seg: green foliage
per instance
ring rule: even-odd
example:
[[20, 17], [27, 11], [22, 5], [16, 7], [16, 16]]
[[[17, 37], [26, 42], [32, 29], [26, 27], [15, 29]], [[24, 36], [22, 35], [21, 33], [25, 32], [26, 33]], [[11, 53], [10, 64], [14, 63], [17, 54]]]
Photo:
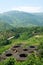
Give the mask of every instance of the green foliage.
[[40, 57], [43, 58], [43, 49], [40, 49], [39, 52]]
[[[13, 26], [13, 27], [28, 27], [28, 26], [31, 27], [31, 26], [43, 26], [43, 18], [41, 14], [41, 18], [40, 15], [39, 16], [35, 14], [32, 14], [33, 13], [19, 12], [19, 11], [10, 11], [2, 14], [2, 15], [0, 15], [0, 22], [4, 22], [2, 24], [0, 23], [1, 24], [0, 26], [0, 29], [5, 29], [5, 28], [8, 29], [8, 28], [11, 28]], [[3, 24], [5, 25], [3, 26]], [[10, 25], [12, 25], [10, 26]], [[37, 13], [38, 14], [38, 13]], [[40, 13], [39, 14], [40, 14]], [[2, 25], [2, 26], [1, 25]], [[2, 26], [3, 26], [3, 27]]]
[[[1, 51], [4, 51], [4, 50], [9, 48], [9, 46], [7, 47], [7, 45], [10, 45], [11, 46], [12, 42], [14, 46], [14, 43], [21, 43], [21, 42], [25, 42], [29, 44], [30, 43], [30, 44], [36, 44], [36, 45], [43, 41], [43, 27], [30, 27], [28, 28], [28, 27], [26, 28], [26, 27], [23, 28], [23, 27], [19, 27], [19, 28], [13, 28], [14, 29], [6, 30], [6, 31], [2, 31], [0, 32], [0, 47], [2, 48], [0, 49], [0, 53], [3, 53]], [[8, 40], [8, 38], [12, 37], [12, 36], [14, 36], [14, 39]], [[34, 37], [38, 35], [39, 37]], [[43, 45], [41, 45], [41, 48]], [[41, 38], [40, 35], [41, 35]], [[39, 40], [41, 40], [39, 41]], [[6, 46], [6, 47], [5, 46]], [[40, 46], [39, 46], [40, 47]], [[4, 48], [5, 47], [5, 48]]]
[[43, 57], [43, 42], [40, 42], [39, 46], [38, 47], [39, 51], [39, 55], [42, 59]]
[[[32, 44], [36, 45], [40, 45], [38, 46], [38, 50], [40, 50], [39, 54], [40, 53], [39, 57], [38, 55], [37, 57], [35, 53], [35, 55], [33, 54], [27, 57], [29, 58], [25, 61], [23, 62], [14, 61], [16, 60], [13, 61], [13, 59], [11, 59], [11, 58], [6, 60], [2, 63], [1, 61], [0, 64], [1, 65], [5, 65], [3, 64], [8, 65], [9, 63], [9, 65], [13, 64], [14, 63], [14, 65], [43, 65], [43, 61], [42, 63], [43, 59], [42, 61], [43, 55], [43, 27], [32, 27], [26, 28], [20, 27], [22, 28], [15, 28], [2, 32], [1, 30], [0, 35], [0, 54], [11, 47], [15, 44], [21, 43], [24, 42], [24, 44], [27, 43], [27, 45], [34, 45]], [[11, 37], [12, 36], [14, 36], [14, 38], [10, 40], [7, 39]], [[10, 41], [11, 41], [11, 42], [10, 43]], [[40, 59], [41, 59], [41, 60], [40, 61]], [[13, 63], [12, 63], [12, 62], [13, 62]]]
[[24, 62], [17, 61], [13, 58], [10, 58], [6, 59], [3, 63], [2, 61], [2, 65], [43, 65], [43, 61], [41, 60], [40, 59], [37, 55], [33, 53], [34, 54], [29, 55], [26, 61], [22, 61]]
[[2, 46], [6, 45], [11, 44], [10, 40], [8, 40], [4, 39], [6, 40], [1, 40], [0, 42], [0, 46]]
[[[29, 44], [27, 45], [33, 45], [31, 44], [38, 45], [39, 43], [38, 50], [39, 52], [39, 56], [35, 55], [37, 54], [33, 54], [27, 57], [29, 58], [25, 61], [23, 62], [14, 61], [16, 60], [13, 58], [9, 58], [2, 62], [0, 62], [0, 65], [43, 65], [43, 27], [40, 26], [43, 26], [43, 19], [42, 14], [31, 14], [23, 12], [13, 11], [9, 11], [11, 12], [4, 13], [0, 15], [0, 54], [11, 47], [15, 44], [24, 42], [27, 43]], [[13, 35], [14, 37], [14, 39], [8, 40], [8, 38], [12, 37]], [[41, 17], [40, 18], [40, 16], [41, 16]], [[38, 35], [38, 36], [37, 37], [37, 35]], [[12, 42], [12, 43], [11, 44], [11, 42]], [[41, 60], [40, 61], [40, 59], [41, 59]]]
[[8, 59], [4, 61], [4, 65], [15, 65], [15, 59], [11, 57], [12, 58], [8, 58]]
[[41, 42], [40, 43], [38, 47], [38, 49], [43, 49], [43, 41]]
[[16, 33], [14, 39], [18, 39], [20, 36], [21, 35], [17, 33], [17, 35]]

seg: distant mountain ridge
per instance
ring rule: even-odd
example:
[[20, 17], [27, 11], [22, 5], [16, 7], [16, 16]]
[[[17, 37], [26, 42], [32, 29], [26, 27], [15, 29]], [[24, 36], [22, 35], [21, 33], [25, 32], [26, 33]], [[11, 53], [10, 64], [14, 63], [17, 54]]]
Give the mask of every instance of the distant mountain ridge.
[[[0, 28], [2, 28], [3, 27], [4, 27], [6, 23], [7, 26], [6, 27], [11, 27], [9, 26], [16, 27], [22, 27], [35, 26], [43, 26], [43, 13], [38, 13], [32, 14], [34, 13], [29, 13], [17, 11], [11, 11], [7, 12], [0, 14]], [[1, 27], [1, 26], [2, 24], [4, 25]], [[2, 23], [1, 23], [1, 22], [2, 22]]]

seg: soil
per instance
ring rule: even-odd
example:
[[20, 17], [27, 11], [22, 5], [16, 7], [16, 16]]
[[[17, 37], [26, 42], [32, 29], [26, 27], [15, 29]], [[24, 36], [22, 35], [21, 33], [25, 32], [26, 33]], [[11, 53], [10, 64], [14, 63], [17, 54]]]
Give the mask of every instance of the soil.
[[29, 46], [26, 48], [21, 47], [24, 45], [22, 44], [23, 45], [17, 44], [19, 45], [14, 45], [11, 49], [4, 52], [0, 57], [0, 61], [5, 59], [11, 56], [14, 56], [12, 57], [16, 58], [17, 61], [22, 61], [26, 60], [28, 55], [29, 55], [35, 51], [36, 51], [37, 54], [36, 48], [37, 50], [37, 47], [35, 46]]

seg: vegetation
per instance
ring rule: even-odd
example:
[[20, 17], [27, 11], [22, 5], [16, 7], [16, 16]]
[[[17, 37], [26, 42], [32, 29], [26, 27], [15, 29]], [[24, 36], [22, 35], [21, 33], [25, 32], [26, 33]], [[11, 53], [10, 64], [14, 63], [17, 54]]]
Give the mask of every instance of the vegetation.
[[[41, 43], [42, 42], [43, 44], [43, 27], [28, 27], [30, 28], [23, 27], [25, 28], [22, 27], [20, 28], [14, 28], [9, 30], [3, 31], [0, 32], [0, 49], [1, 47], [0, 52], [1, 53], [11, 47], [11, 45], [13, 45], [19, 43], [23, 43], [23, 42], [29, 45], [33, 45], [31, 44], [37, 45]], [[11, 37], [14, 36], [13, 39], [9, 40], [7, 39]], [[40, 40], [40, 41], [39, 42], [39, 40]], [[42, 48], [42, 45], [41, 46]]]
[[7, 29], [9, 29], [13, 27], [24, 27], [37, 26], [43, 26], [43, 13], [37, 13], [35, 14], [23, 12], [15, 11], [11, 11], [1, 14], [0, 15], [0, 30], [2, 30], [6, 28]]
[[28, 56], [27, 60], [23, 61], [24, 62], [16, 61], [16, 59], [12, 57], [8, 58], [5, 60], [0, 62], [0, 65], [43, 65], [43, 19], [42, 14], [31, 14], [23, 12], [13, 11], [9, 11], [11, 12], [5, 12], [7, 13], [0, 14], [0, 55], [7, 50], [13, 46], [13, 45], [20, 44], [21, 43], [26, 45], [24, 46], [31, 45], [38, 45], [38, 47], [39, 55], [36, 55], [36, 53], [33, 53], [29, 56]]
[[38, 55], [32, 54], [31, 55], [27, 57], [29, 58], [25, 61], [21, 62], [17, 61], [13, 58], [12, 57], [7, 59], [2, 62], [2, 64], [0, 63], [2, 65], [43, 65], [43, 59], [39, 60], [41, 59], [37, 56]]
[[[0, 32], [0, 54], [2, 54], [6, 50], [9, 49], [11, 46], [13, 46], [14, 44], [23, 43], [25, 44], [26, 43], [26, 45], [38, 45], [39, 52], [40, 53], [38, 57], [34, 55], [31, 55], [26, 61], [23, 62], [17, 62], [16, 60], [15, 63], [16, 65], [23, 65], [24, 64], [24, 65], [34, 65], [35, 64], [35, 65], [38, 65], [39, 64], [39, 65], [43, 65], [42, 61], [43, 61], [43, 27], [30, 27], [29, 28], [28, 27], [26, 28], [26, 27], [22, 27], [21, 28], [19, 27], [19, 28], [14, 28], [9, 30], [2, 31]], [[3, 63], [5, 63], [6, 65], [12, 63], [13, 62], [13, 60], [9, 59], [10, 60], [10, 62], [8, 61], [8, 59], [7, 59]], [[12, 37], [13, 36], [14, 36], [13, 39], [8, 40], [8, 38]], [[0, 65], [2, 64], [3, 65], [0, 61]], [[42, 59], [40, 60], [40, 59]], [[7, 62], [5, 63], [5, 62]], [[6, 64], [7, 63], [7, 64]]]

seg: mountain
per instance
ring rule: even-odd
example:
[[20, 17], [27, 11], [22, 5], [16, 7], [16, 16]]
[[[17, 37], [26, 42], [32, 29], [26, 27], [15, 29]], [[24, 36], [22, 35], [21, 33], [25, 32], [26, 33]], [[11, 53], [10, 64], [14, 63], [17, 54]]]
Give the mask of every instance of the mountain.
[[12, 26], [7, 23], [1, 22], [0, 23], [0, 31], [3, 31], [8, 30], [14, 28]]
[[9, 27], [7, 28], [12, 27], [22, 27], [35, 26], [43, 26], [43, 13], [29, 13], [18, 11], [8, 11], [10, 12], [5, 12], [1, 14], [0, 15], [0, 28], [4, 27], [3, 28], [5, 27], [6, 28]]

